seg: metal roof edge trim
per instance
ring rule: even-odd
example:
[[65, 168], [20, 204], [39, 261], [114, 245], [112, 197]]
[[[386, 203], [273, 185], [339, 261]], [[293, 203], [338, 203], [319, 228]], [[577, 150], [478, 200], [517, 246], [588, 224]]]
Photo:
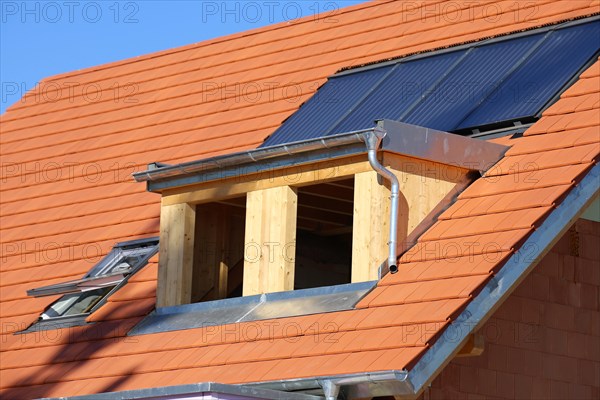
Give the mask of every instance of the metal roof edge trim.
[[277, 170], [288, 168], [295, 168], [300, 165], [304, 165], [363, 154], [367, 154], [364, 142], [356, 142], [330, 148], [325, 148], [308, 151], [304, 151], [294, 154], [281, 154], [276, 157], [257, 161], [253, 161], [243, 162], [237, 165], [233, 165], [222, 168], [212, 168], [207, 171], [201, 171], [189, 173], [183, 173], [178, 176], [154, 181], [147, 181], [147, 190], [153, 192], [161, 192], [162, 190], [234, 178], [239, 180], [239, 182], [244, 182], [244, 177], [254, 174], [270, 174]]
[[531, 235], [519, 249], [528, 249], [525, 255], [519, 250], [512, 255], [507, 262], [442, 334], [440, 338], [429, 348], [409, 372], [408, 379], [415, 389], [415, 395], [419, 395], [429, 382], [431, 382], [461, 348], [466, 341], [469, 335], [481, 327], [506, 298], [510, 295], [573, 223], [600, 194], [598, 183], [600, 176], [600, 163], [595, 165], [556, 208]]
[[115, 399], [129, 400], [157, 398], [179, 398], [173, 396], [186, 396], [180, 398], [188, 398], [189, 395], [197, 395], [205, 393], [213, 393], [240, 396], [249, 396], [257, 399], [274, 400], [317, 400], [322, 398], [320, 397], [306, 394], [282, 392], [270, 389], [218, 383], [214, 382], [199, 383], [142, 389], [113, 392], [108, 392], [86, 395], [69, 397], [49, 398], [45, 398], [42, 400], [56, 400], [60, 399], [79, 400], [100, 400]]

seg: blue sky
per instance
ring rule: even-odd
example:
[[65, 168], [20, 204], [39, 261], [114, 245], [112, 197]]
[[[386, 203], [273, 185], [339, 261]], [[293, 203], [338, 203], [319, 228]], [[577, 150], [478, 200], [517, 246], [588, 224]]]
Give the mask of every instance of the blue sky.
[[32, 88], [44, 77], [188, 44], [322, 12], [334, 19], [336, 11], [344, 7], [363, 2], [362, 0], [345, 0], [323, 1], [312, 0], [278, 1], [178, 1], [152, 0], [130, 1], [84, 1], [70, 0], [46, 1], [0, 0], [0, 49], [1, 113], [14, 102], [18, 101], [24, 92]]

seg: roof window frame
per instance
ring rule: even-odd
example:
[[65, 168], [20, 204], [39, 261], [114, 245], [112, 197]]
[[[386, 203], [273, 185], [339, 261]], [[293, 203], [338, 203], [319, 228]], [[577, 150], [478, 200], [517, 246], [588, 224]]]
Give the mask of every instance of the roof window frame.
[[[28, 296], [35, 297], [40, 297], [62, 295], [61, 297], [49, 304], [40, 317], [27, 328], [16, 334], [45, 330], [59, 329], [88, 324], [87, 317], [103, 306], [109, 297], [125, 285], [134, 274], [147, 265], [149, 260], [158, 253], [159, 237], [151, 237], [121, 242], [114, 245], [110, 252], [91, 268], [82, 278], [65, 282], [32, 289], [27, 291]], [[100, 299], [86, 312], [69, 315], [59, 315], [45, 318], [41, 317], [55, 305], [67, 296], [78, 294], [82, 297], [91, 291], [104, 289], [111, 288], [108, 292], [102, 294]], [[107, 266], [122, 258], [124, 252], [148, 248], [144, 255], [135, 262], [128, 271], [99, 274], [98, 272], [105, 271]], [[79, 302], [75, 301], [66, 308], [65, 312]]]

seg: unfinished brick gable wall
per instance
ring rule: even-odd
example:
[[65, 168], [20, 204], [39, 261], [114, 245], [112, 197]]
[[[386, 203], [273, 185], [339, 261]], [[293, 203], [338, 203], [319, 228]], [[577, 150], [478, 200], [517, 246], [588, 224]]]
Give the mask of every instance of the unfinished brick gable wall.
[[469, 399], [600, 399], [600, 223], [579, 219], [561, 239], [480, 331], [485, 336], [485, 350], [481, 356], [458, 358], [450, 363], [432, 384], [428, 392], [421, 399]]

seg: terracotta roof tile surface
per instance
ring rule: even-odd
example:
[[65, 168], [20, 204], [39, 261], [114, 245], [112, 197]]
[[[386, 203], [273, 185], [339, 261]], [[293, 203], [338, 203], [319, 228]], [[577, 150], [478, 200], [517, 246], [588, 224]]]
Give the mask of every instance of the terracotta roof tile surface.
[[[1, 147], [3, 161], [0, 288], [1, 308], [0, 394], [7, 398], [67, 396], [210, 381], [238, 383], [410, 368], [458, 313], [598, 159], [600, 136], [600, 63], [594, 63], [522, 138], [501, 140], [511, 146], [504, 159], [464, 191], [414, 247], [401, 257], [398, 274], [385, 276], [354, 310], [129, 337], [125, 334], [153, 308], [157, 257], [88, 319], [98, 323], [37, 334], [12, 335], [32, 323], [52, 298], [27, 298], [24, 290], [81, 276], [119, 241], [158, 235], [159, 202], [156, 194], [146, 193], [143, 185], [133, 183], [130, 174], [155, 161], [177, 163], [256, 147], [325, 82], [326, 77], [343, 68], [529, 29], [600, 12], [598, 1], [580, 0], [529, 2], [516, 19], [512, 1], [464, 2], [458, 21], [424, 10], [443, 10], [439, 1], [413, 2], [408, 10], [399, 2], [379, 1], [340, 10], [335, 22], [309, 18], [45, 79], [39, 92], [32, 91], [2, 115]], [[97, 100], [70, 94], [67, 81], [102, 88]], [[485, 16], [490, 4], [501, 12], [494, 19]], [[113, 85], [123, 89], [115, 100]]]

